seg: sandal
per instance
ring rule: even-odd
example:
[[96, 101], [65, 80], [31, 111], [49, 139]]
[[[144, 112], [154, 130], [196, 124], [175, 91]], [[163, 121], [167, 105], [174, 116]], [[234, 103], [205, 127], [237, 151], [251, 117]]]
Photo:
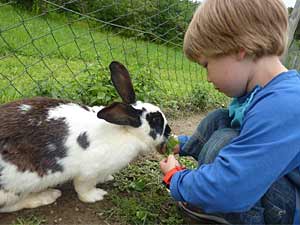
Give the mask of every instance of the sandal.
[[208, 214], [204, 212], [200, 209], [189, 205], [189, 204], [181, 202], [178, 202], [178, 207], [181, 212], [186, 216], [187, 216], [195, 221], [194, 222], [210, 224], [231, 224], [223, 218], [215, 214]]

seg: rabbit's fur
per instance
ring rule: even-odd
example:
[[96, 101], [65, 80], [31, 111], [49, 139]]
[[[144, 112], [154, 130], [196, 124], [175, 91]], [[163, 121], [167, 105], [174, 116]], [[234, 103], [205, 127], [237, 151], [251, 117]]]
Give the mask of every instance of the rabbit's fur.
[[96, 184], [113, 179], [112, 175], [124, 167], [140, 153], [149, 151], [156, 148], [162, 148], [171, 132], [164, 115], [158, 107], [148, 103], [136, 102], [134, 92], [128, 71], [123, 65], [117, 62], [113, 62], [109, 65], [113, 84], [124, 102], [120, 103], [115, 102], [109, 106], [90, 107], [62, 100], [40, 97], [20, 100], [0, 106], [0, 212], [11, 212], [26, 208], [32, 208], [52, 203], [62, 194], [59, 190], [50, 188], [72, 179], [76, 191], [80, 200], [86, 202], [95, 202], [101, 200], [107, 192], [96, 187]]

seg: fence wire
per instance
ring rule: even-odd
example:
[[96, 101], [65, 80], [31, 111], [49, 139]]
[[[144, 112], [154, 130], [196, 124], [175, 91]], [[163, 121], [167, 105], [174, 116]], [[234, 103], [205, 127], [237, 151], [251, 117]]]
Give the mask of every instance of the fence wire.
[[3, 103], [24, 97], [41, 96], [69, 99], [91, 105], [104, 105], [116, 100], [117, 96], [109, 79], [108, 64], [115, 60], [124, 64], [131, 74], [137, 95], [140, 100], [153, 102], [166, 109], [181, 111], [190, 111], [201, 110], [218, 105], [226, 104], [227, 98], [215, 92], [211, 86], [206, 82], [205, 71], [200, 66], [190, 62], [185, 58], [182, 52], [182, 43], [183, 35], [197, 3], [186, 0], [163, 0], [146, 0], [141, 1], [131, 0], [104, 0], [92, 1], [74, 0], [66, 1], [58, 0], [6, 1], [0, 0], [0, 102]]
[[286, 64], [287, 67], [291, 69], [295, 69], [299, 71], [300, 71], [300, 45], [299, 40], [293, 40], [289, 49], [288, 56]]

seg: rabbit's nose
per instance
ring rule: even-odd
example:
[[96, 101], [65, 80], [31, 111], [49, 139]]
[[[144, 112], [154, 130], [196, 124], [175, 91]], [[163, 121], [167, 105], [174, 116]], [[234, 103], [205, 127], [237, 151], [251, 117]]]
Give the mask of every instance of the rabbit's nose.
[[163, 143], [159, 145], [156, 147], [157, 152], [161, 154], [164, 154], [166, 150], [166, 143]]

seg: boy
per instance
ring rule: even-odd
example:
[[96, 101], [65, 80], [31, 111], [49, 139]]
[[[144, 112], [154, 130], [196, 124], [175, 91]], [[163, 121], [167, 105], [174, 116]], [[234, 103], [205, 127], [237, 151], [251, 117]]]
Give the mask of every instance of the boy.
[[161, 161], [159, 165], [164, 176], [164, 182], [168, 186], [173, 197], [184, 211], [197, 218], [211, 218], [217, 222], [236, 224], [300, 224], [299, 204], [300, 200], [300, 85], [299, 74], [294, 70], [287, 70], [281, 63], [279, 58], [285, 50], [287, 40], [288, 18], [287, 10], [281, 0], [205, 0], [196, 11], [186, 33], [184, 41], [184, 52], [189, 59], [198, 63], [207, 69], [207, 78], [215, 87], [219, 91], [234, 99], [227, 110], [221, 109], [211, 113], [201, 122], [193, 136], [189, 138], [184, 136], [179, 137], [180, 147], [174, 148], [174, 153], [193, 156], [199, 163], [199, 167], [194, 170], [183, 169], [173, 155]]

